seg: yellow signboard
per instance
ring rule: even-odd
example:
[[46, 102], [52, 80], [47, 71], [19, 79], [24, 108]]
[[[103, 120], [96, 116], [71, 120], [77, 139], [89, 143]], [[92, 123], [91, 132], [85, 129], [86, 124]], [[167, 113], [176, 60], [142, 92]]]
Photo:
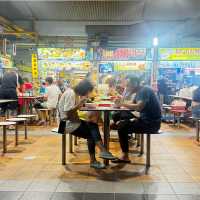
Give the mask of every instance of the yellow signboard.
[[37, 79], [38, 77], [38, 64], [37, 55], [36, 54], [32, 54], [32, 77], [33, 79]]
[[176, 60], [200, 60], [200, 48], [160, 48], [159, 51], [159, 56], [160, 60], [167, 60], [171, 61]]

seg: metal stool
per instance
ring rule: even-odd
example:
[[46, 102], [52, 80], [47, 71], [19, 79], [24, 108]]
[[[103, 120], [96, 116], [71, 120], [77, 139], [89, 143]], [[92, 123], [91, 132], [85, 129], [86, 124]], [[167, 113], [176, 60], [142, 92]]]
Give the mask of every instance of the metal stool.
[[24, 122], [24, 129], [25, 139], [27, 139], [27, 122], [26, 118], [11, 118], [6, 120], [10, 122], [15, 122], [16, 124], [16, 141], [15, 142], [17, 146], [18, 144], [18, 125], [20, 122]]
[[[47, 126], [48, 119], [47, 119], [49, 116], [49, 125], [51, 125], [51, 113], [52, 109], [44, 108], [43, 109], [39, 109], [37, 110], [45, 114], [45, 120]], [[47, 116], [48, 116], [48, 117], [47, 118]]]
[[3, 153], [6, 153], [7, 151], [7, 131], [6, 130], [7, 126], [13, 125], [17, 125], [16, 124], [15, 122], [10, 122], [6, 121], [4, 122], [0, 122], [0, 126], [4, 127], [3, 128]]
[[191, 119], [195, 122], [196, 132], [196, 141], [199, 142], [200, 142], [200, 119], [199, 118], [191, 117], [189, 118]]
[[18, 115], [17, 118], [26, 118], [28, 120], [33, 120], [31, 119], [36, 118], [36, 115], [28, 114], [21, 114], [23, 115]]
[[[62, 136], [62, 165], [65, 165], [66, 163], [66, 137], [67, 133], [63, 134], [61, 134]], [[73, 136], [70, 134], [68, 134], [69, 140], [69, 153], [73, 153]], [[58, 133], [58, 128], [55, 128], [51, 130], [52, 132], [57, 133]], [[77, 145], [77, 137], [74, 137], [74, 145]]]
[[150, 169], [151, 163], [151, 135], [160, 134], [160, 131], [156, 131], [158, 132], [152, 132], [142, 133], [141, 136], [141, 144], [140, 142], [141, 146], [140, 153], [142, 156], [144, 152], [144, 136], [146, 133], [146, 165], [145, 163], [146, 167], [146, 170], [145, 171], [147, 175], [148, 171], [149, 167]]

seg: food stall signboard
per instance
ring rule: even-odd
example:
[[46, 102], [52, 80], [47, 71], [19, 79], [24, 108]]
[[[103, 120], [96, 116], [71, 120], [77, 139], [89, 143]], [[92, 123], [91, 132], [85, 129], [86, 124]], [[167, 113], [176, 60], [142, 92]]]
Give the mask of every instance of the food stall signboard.
[[108, 62], [104, 62], [100, 64], [99, 65], [99, 72], [102, 73], [122, 71], [145, 71], [146, 67], [145, 62], [143, 61], [135, 61], [137, 62], [129, 61], [125, 62], [123, 61], [119, 62], [121, 61], [117, 61], [115, 62], [111, 62], [113, 63]]
[[84, 48], [38, 48], [38, 59], [49, 59], [64, 60], [75, 61], [88, 60], [92, 60], [93, 58], [93, 49], [90, 49], [88, 50]]
[[106, 49], [100, 48], [97, 51], [97, 60], [113, 60], [111, 61], [120, 60], [145, 60], [146, 58], [146, 49], [144, 48], [110, 48]]
[[175, 60], [200, 60], [200, 48], [160, 48], [159, 51], [159, 59], [162, 60], [174, 61]]
[[38, 65], [37, 54], [32, 54], [32, 75], [33, 79], [37, 79], [38, 77]]

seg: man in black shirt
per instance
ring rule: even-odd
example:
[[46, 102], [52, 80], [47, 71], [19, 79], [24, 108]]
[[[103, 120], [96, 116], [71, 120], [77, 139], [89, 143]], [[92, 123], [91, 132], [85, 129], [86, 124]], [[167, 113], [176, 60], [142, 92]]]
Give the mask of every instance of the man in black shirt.
[[23, 82], [22, 78], [18, 75], [17, 70], [13, 69], [8, 72], [7, 72], [3, 75], [2, 82], [0, 90], [0, 99], [7, 99], [16, 100], [16, 102], [12, 102], [8, 104], [9, 103], [3, 104], [1, 106], [3, 115], [4, 114], [5, 114], [6, 109], [15, 110], [17, 109], [18, 105], [18, 95], [17, 93], [19, 85], [23, 84]]
[[129, 77], [128, 81], [127, 82], [127, 86], [132, 93], [136, 93], [136, 95], [134, 101], [129, 103], [119, 103], [119, 101], [116, 103], [131, 110], [134, 110], [140, 112], [140, 117], [138, 118], [133, 119], [129, 120], [122, 120], [117, 123], [118, 127], [118, 132], [120, 143], [120, 144], [122, 151], [122, 157], [117, 159], [112, 162], [116, 163], [120, 163], [121, 162], [128, 163], [130, 162], [128, 154], [129, 150], [128, 138], [128, 134], [135, 133], [140, 133], [151, 132], [149, 131], [155, 132], [159, 130], [160, 129], [161, 119], [161, 111], [160, 104], [157, 97], [151, 88], [144, 86], [140, 86], [140, 82], [139, 78], [135, 77]]

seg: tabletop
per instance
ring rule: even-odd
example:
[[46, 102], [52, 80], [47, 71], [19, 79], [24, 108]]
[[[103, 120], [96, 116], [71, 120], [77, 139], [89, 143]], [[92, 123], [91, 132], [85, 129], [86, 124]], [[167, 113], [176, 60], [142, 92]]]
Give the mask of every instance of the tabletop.
[[175, 95], [168, 95], [175, 98], [178, 98], [186, 100], [192, 101], [192, 98], [191, 97], [187, 97]]
[[14, 100], [8, 99], [0, 99], [0, 104], [3, 103], [16, 102], [17, 100], [12, 99]]
[[93, 108], [91, 107], [92, 108], [88, 107], [83, 107], [79, 110], [82, 111], [127, 111], [131, 110], [124, 107], [117, 108], [110, 106], [112, 107], [107, 107], [97, 106]]
[[43, 96], [20, 96], [17, 98], [30, 99], [36, 99], [43, 98]]

